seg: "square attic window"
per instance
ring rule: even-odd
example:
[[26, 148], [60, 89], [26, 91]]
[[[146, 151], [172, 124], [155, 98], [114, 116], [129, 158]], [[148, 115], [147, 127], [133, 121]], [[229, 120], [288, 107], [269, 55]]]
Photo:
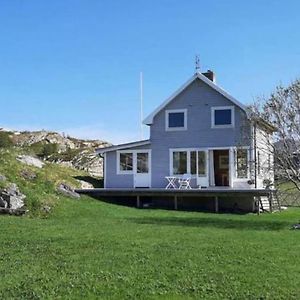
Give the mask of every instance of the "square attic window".
[[166, 129], [167, 131], [186, 130], [187, 128], [187, 110], [183, 109], [185, 110], [167, 110], [166, 113]]

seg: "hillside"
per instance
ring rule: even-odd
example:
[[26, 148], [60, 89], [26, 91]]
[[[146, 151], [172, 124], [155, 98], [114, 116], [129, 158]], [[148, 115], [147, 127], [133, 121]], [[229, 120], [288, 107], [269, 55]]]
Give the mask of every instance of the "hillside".
[[32, 166], [25, 164], [18, 160], [20, 156], [27, 153], [26, 149], [13, 147], [10, 148], [0, 148], [0, 194], [4, 189], [8, 189], [12, 186], [16, 185], [22, 194], [26, 195], [25, 204], [25, 209], [28, 210], [28, 215], [48, 215], [60, 202], [69, 198], [60, 192], [59, 193], [58, 187], [63, 184], [73, 188], [80, 187], [82, 184], [82, 179], [91, 182], [97, 186], [101, 186], [102, 182], [100, 179], [93, 178], [85, 171], [45, 161], [42, 168]]
[[15, 147], [20, 148], [44, 160], [86, 171], [92, 176], [103, 177], [102, 159], [94, 153], [96, 149], [111, 145], [110, 143], [100, 140], [88, 140], [78, 139], [55, 132], [45, 131], [46, 130], [38, 131], [8, 131], [0, 128], [0, 139], [7, 134]]

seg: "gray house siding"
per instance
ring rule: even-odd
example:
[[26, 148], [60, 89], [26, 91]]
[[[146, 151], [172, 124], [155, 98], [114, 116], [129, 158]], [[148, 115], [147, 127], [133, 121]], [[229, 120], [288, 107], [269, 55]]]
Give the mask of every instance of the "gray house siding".
[[[105, 157], [104, 171], [105, 181], [105, 187], [108, 188], [132, 188], [133, 186], [133, 174], [117, 174], [117, 151], [113, 151], [109, 152], [106, 152]], [[129, 148], [128, 147], [128, 151], [133, 150], [139, 150], [137, 149], [143, 150], [150, 149], [150, 145], [145, 145], [137, 147]], [[123, 150], [121, 151], [125, 150], [127, 149], [121, 149]]]
[[[226, 98], [201, 81], [197, 79], [161, 111], [154, 117], [154, 121], [151, 126], [150, 137], [152, 148], [152, 187], [165, 187], [166, 183], [165, 176], [169, 176], [169, 148], [190, 148], [213, 147], [250, 146], [250, 142], [243, 139], [246, 123], [245, 114], [241, 109]], [[211, 107], [216, 106], [234, 106], [235, 118], [235, 128], [211, 128]], [[179, 131], [165, 131], [165, 111], [170, 109], [187, 109], [187, 130]]]
[[[246, 141], [243, 137], [246, 131], [250, 132], [249, 126], [245, 129], [246, 122], [245, 113], [236, 105], [202, 81], [198, 79], [196, 79], [170, 103], [156, 115], [150, 129], [150, 139], [151, 145], [130, 148], [130, 150], [145, 149], [151, 149], [151, 187], [165, 187], [167, 183], [165, 177], [169, 175], [170, 164], [169, 161], [169, 149], [174, 148], [193, 148], [245, 146], [250, 146], [250, 140]], [[117, 151], [106, 152], [105, 167], [105, 186], [108, 188], [129, 188], [133, 187], [133, 174], [127, 174], [117, 175]], [[234, 106], [234, 110], [235, 128], [211, 128], [211, 107], [216, 106]], [[179, 131], [165, 131], [165, 111], [170, 109], [187, 109], [187, 130]], [[194, 181], [191, 185], [195, 185]]]

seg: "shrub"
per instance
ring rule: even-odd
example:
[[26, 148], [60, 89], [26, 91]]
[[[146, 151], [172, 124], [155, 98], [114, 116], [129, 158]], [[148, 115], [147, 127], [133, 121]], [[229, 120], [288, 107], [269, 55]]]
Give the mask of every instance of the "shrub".
[[43, 142], [39, 142], [35, 143], [30, 146], [30, 150], [37, 156], [43, 158], [47, 157], [55, 153], [57, 153], [58, 149], [58, 145], [57, 144], [53, 144], [51, 143], [47, 144]]
[[11, 138], [10, 139], [10, 134], [7, 132], [0, 132], [0, 148], [8, 148], [12, 146], [13, 146], [13, 142]]

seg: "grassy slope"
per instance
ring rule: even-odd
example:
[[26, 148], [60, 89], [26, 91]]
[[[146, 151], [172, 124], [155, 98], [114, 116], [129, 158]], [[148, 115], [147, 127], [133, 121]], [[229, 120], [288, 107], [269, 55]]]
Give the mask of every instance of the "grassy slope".
[[299, 272], [300, 258], [300, 232], [289, 230], [290, 225], [298, 221], [300, 217], [300, 209], [292, 209], [278, 214], [248, 215], [223, 215], [155, 210], [139, 210], [105, 203], [84, 197], [80, 200], [66, 200], [61, 202], [58, 209], [47, 219], [4, 216], [0, 217], [1, 262], [0, 267], [1, 280], [0, 291], [0, 298], [24, 298], [28, 299], [49, 298], [73, 298], [142, 299], [146, 298], [179, 299], [183, 298], [224, 299], [300, 299], [300, 276]]
[[[10, 183], [16, 183], [20, 189], [20, 191], [27, 196], [26, 201], [27, 208], [29, 209], [31, 215], [39, 214], [41, 206], [46, 205], [55, 206], [64, 197], [55, 192], [56, 186], [60, 183], [66, 183], [74, 187], [78, 186], [78, 181], [73, 177], [78, 176], [83, 177], [87, 175], [86, 173], [69, 168], [57, 165], [57, 164], [46, 163], [45, 167], [41, 169], [25, 165], [16, 160], [16, 156], [24, 152], [24, 150], [18, 149], [8, 149], [10, 150], [0, 149], [0, 174], [7, 176], [7, 182], [0, 182], [0, 186], [2, 188]], [[25, 179], [21, 176], [21, 172], [25, 170], [32, 172], [37, 175], [36, 179], [32, 180]]]

